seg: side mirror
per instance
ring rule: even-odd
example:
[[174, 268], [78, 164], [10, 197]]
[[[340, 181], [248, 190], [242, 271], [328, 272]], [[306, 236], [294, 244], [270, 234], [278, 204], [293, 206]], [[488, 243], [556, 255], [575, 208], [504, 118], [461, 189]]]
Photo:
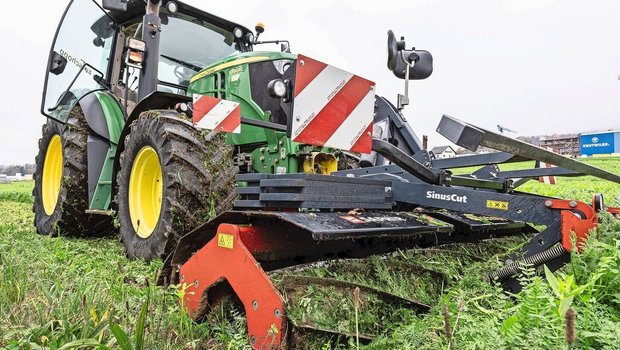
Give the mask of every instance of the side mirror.
[[400, 41], [397, 41], [394, 33], [390, 30], [388, 33], [388, 60], [387, 64], [389, 69], [393, 72], [395, 76], [401, 79], [405, 79], [407, 65], [408, 65], [407, 61], [415, 64], [409, 71], [409, 79], [414, 80], [420, 80], [428, 78], [433, 73], [433, 58], [430, 52], [423, 50], [417, 50], [413, 49], [409, 50], [405, 49], [406, 45], [403, 37]]
[[63, 73], [67, 65], [67, 59], [56, 51], [51, 52], [51, 56], [48, 69], [50, 73], [51, 73], [55, 75], [59, 75]]
[[115, 24], [111, 20], [109, 16], [103, 15], [96, 21], [92, 24], [90, 28], [93, 33], [98, 37], [102, 39], [107, 39], [112, 37], [115, 33]]
[[[428, 78], [433, 73], [433, 58], [430, 52], [423, 50], [403, 50], [402, 53], [406, 60], [413, 56], [414, 65], [413, 68], [409, 70], [409, 79], [414, 80], [420, 80]], [[405, 79], [407, 64], [399, 53], [395, 68], [392, 70], [395, 76], [401, 79]]]
[[129, 0], [103, 0], [102, 5], [103, 8], [107, 10], [113, 11], [117, 11], [126, 12], [127, 10], [127, 1]]
[[399, 41], [397, 41], [395, 35], [392, 30], [388, 30], [388, 60], [387, 64], [388, 68], [392, 71], [396, 68], [397, 63], [399, 54], [399, 52], [405, 49], [405, 43], [403, 38]]

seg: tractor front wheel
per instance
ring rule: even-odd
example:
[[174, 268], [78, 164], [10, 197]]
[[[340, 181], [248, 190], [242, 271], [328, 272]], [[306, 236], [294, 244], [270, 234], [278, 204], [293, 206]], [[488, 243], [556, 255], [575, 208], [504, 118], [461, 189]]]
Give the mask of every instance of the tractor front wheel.
[[144, 112], [131, 126], [130, 132], [125, 140], [125, 147], [120, 159], [121, 167], [117, 175], [118, 193], [117, 198], [120, 233], [128, 258], [143, 258], [148, 261], [161, 258], [172, 251], [181, 236], [207, 221], [220, 211], [228, 209], [233, 199], [232, 190], [235, 172], [232, 166], [231, 148], [225, 144], [223, 135], [219, 135], [209, 142], [204, 139], [191, 123], [175, 112], [167, 110]]

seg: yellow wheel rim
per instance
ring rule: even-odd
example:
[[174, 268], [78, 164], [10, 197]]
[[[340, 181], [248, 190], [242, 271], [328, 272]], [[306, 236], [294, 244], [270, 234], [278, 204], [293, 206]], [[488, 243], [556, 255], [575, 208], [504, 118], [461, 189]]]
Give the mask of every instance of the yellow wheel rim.
[[162, 178], [162, 172], [158, 156], [155, 150], [149, 146], [144, 146], [138, 153], [134, 160], [130, 176], [128, 195], [128, 202], [130, 216], [133, 227], [137, 235], [142, 238], [147, 238], [151, 236], [158, 222], [161, 209], [163, 189]]
[[42, 200], [45, 213], [49, 216], [52, 215], [55, 210], [57, 204], [61, 186], [63, 162], [63, 154], [61, 138], [59, 135], [54, 135], [48, 145], [44, 161], [42, 180]]

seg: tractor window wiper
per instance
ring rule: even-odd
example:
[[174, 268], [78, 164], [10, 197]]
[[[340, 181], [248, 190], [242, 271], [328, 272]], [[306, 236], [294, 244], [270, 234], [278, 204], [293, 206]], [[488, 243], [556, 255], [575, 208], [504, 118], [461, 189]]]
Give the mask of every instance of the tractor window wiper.
[[182, 65], [197, 72], [198, 72], [205, 68], [182, 60], [180, 59], [169, 56], [162, 54], [159, 55], [169, 60]]

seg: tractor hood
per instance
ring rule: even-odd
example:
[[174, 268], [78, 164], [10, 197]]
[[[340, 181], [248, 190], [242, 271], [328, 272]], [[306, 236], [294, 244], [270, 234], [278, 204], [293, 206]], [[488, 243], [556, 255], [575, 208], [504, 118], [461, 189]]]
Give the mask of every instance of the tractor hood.
[[[297, 58], [297, 55], [283, 52], [262, 52], [249, 52], [236, 54], [228, 57], [207, 67], [192, 77], [191, 84], [193, 84], [199, 80], [215, 73], [228, 70], [230, 68], [257, 62], [277, 60], [293, 60]], [[190, 84], [190, 90], [192, 87]]]
[[280, 124], [286, 124], [286, 109], [281, 103], [281, 99], [274, 98], [270, 95], [268, 86], [270, 82], [276, 79], [282, 79], [286, 71], [293, 66], [297, 55], [283, 52], [247, 52], [233, 55], [207, 67], [192, 77], [188, 89], [188, 95], [192, 96], [195, 94], [206, 95], [239, 103], [242, 115], [252, 119], [269, 121]]

